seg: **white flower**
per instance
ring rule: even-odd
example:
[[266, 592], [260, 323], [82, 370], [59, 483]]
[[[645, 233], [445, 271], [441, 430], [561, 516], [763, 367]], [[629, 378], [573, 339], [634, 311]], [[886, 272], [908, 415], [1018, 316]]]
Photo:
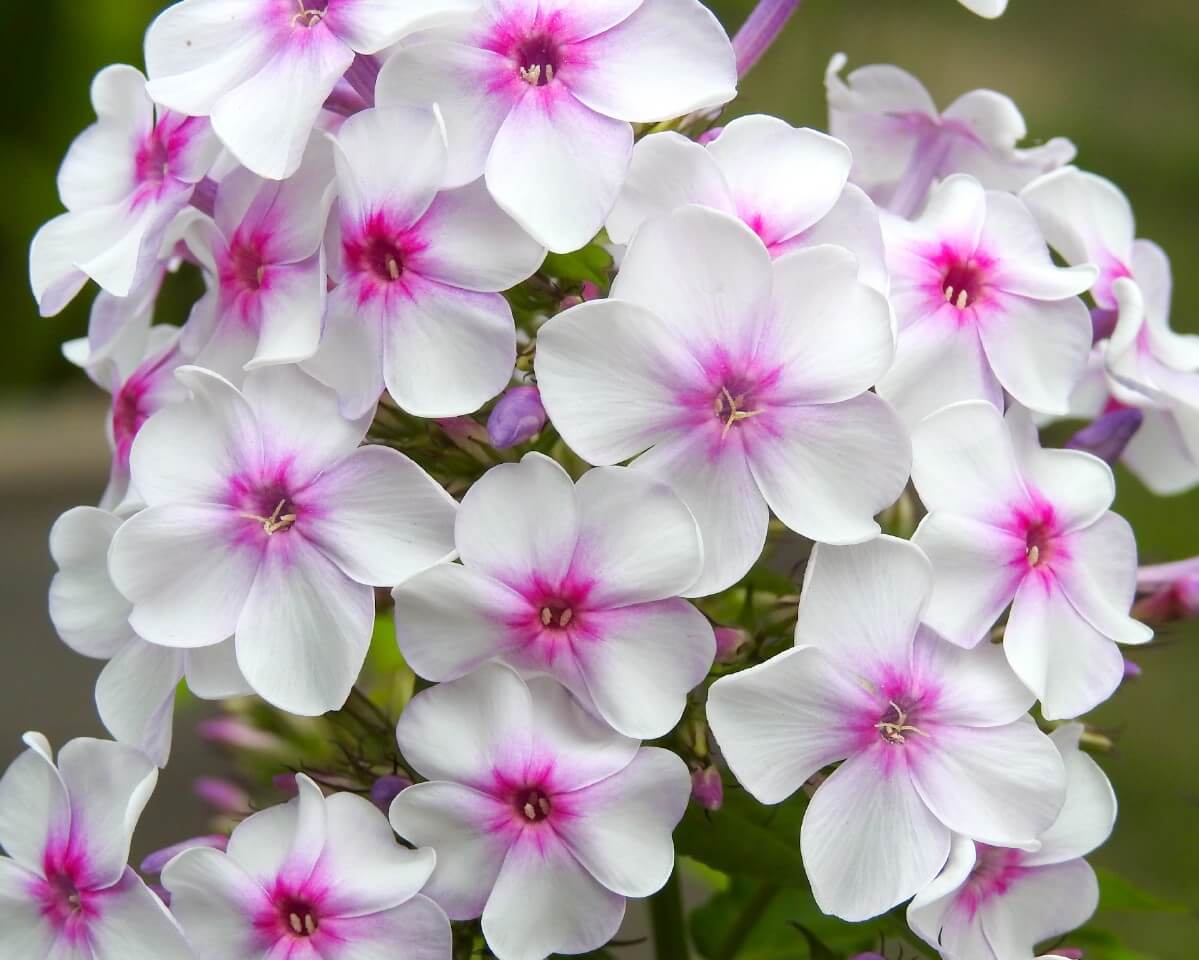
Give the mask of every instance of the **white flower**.
[[695, 0], [560, 0], [547, 6], [531, 0], [492, 2], [450, 28], [415, 37], [396, 52], [380, 73], [377, 90], [378, 105], [437, 105], [446, 122], [450, 149], [450, 185], [466, 184], [482, 176], [498, 204], [544, 245], [561, 253], [584, 246], [602, 226], [617, 197], [633, 145], [632, 123], [661, 121], [728, 102], [736, 91], [735, 58], [729, 39], [712, 13]]
[[852, 160], [848, 147], [829, 136], [807, 128], [795, 128], [773, 116], [755, 115], [733, 119], [712, 142], [702, 145], [673, 132], [653, 134], [637, 142], [620, 197], [606, 224], [610, 239], [625, 244], [644, 220], [692, 202], [738, 216], [759, 236], [774, 258], [795, 249], [822, 244], [836, 244], [849, 249], [858, 259], [863, 281], [886, 294], [888, 282], [878, 211], [860, 188], [846, 183]]
[[[879, 205], [905, 218], [919, 212], [934, 181], [958, 172], [972, 175], [989, 189], [1016, 191], [1039, 175], [1071, 161], [1076, 150], [1070, 141], [1058, 137], [1038, 147], [1019, 148], [1015, 145], [1027, 136], [1026, 122], [1011, 99], [992, 90], [977, 90], [964, 94], [940, 112], [925, 87], [909, 73], [894, 65], [875, 65], [858, 68], [844, 81], [838, 76], [848, 59], [839, 53], [830, 60], [825, 77], [830, 116], [829, 133], [848, 144], [854, 155], [853, 182], [864, 188]], [[1002, 11], [993, 0], [980, 0], [976, 12], [983, 13], [984, 4], [996, 15]]]
[[153, 274], [165, 228], [190, 201], [197, 182], [206, 175], [220, 148], [206, 121], [166, 111], [156, 114], [142, 74], [131, 66], [117, 65], [102, 69], [93, 82], [91, 96], [98, 120], [74, 141], [59, 172], [57, 189], [68, 212], [50, 221], [35, 235], [30, 252], [30, 277], [34, 294], [44, 317], [57, 314], [79, 293], [89, 277], [115, 297], [128, 297]]
[[81, 738], [69, 742], [60, 752], [56, 767], [48, 741], [39, 733], [28, 733], [23, 737], [28, 749], [12, 763], [0, 781], [0, 845], [8, 855], [0, 858], [0, 956], [9, 960], [194, 960], [194, 955], [164, 904], [127, 865], [132, 832], [156, 784], [157, 772], [150, 760], [134, 748], [112, 742]]
[[1010, 194], [986, 190], [974, 178], [957, 174], [940, 183], [920, 218], [913, 223], [894, 217], [884, 218], [883, 229], [891, 275], [891, 296], [899, 331], [894, 365], [878, 385], [880, 395], [889, 400], [910, 424], [954, 401], [984, 399], [1002, 409], [1004, 390], [1025, 406], [1043, 413], [1066, 413], [1072, 391], [1083, 377], [1093, 336], [1089, 312], [1077, 295], [1091, 287], [1097, 272], [1093, 266], [1056, 267], [1034, 219], [1021, 202]]
[[980, 16], [991, 19], [997, 18], [1003, 14], [1007, 8], [1008, 0], [959, 0], [968, 10]]
[[1090, 454], [1072, 450], [1043, 450], [1028, 416], [1014, 407], [1005, 418], [989, 403], [956, 404], [930, 417], [913, 430], [913, 483], [929, 512], [912, 538], [931, 558], [937, 577], [926, 621], [950, 641], [969, 648], [981, 642], [1008, 604], [1012, 604], [1002, 646], [1013, 669], [1041, 701], [1044, 715], [1051, 719], [1077, 716], [1105, 700], [1121, 682], [1124, 660], [1114, 641], [1139, 644], [1152, 638], [1152, 630], [1128, 616], [1136, 581], [1136, 544], [1130, 524], [1109, 510], [1115, 494], [1115, 482], [1108, 464]]
[[1030, 845], [1056, 818], [1062, 805], [1065, 781], [1061, 756], [1026, 714], [1033, 699], [1003, 662], [1002, 652], [987, 644], [969, 652], [951, 645], [919, 622], [933, 587], [933, 569], [917, 546], [884, 537], [853, 547], [817, 546], [808, 565], [800, 603], [795, 648], [753, 668], [718, 680], [710, 690], [707, 712], [714, 736], [738, 781], [762, 803], [780, 803], [827, 765], [845, 760], [815, 791], [802, 822], [801, 847], [816, 903], [826, 912], [854, 922], [881, 914], [926, 887], [946, 864], [952, 832], [1008, 847]]
[[328, 248], [329, 272], [338, 286], [330, 295], [321, 350], [304, 368], [338, 391], [346, 414], [357, 417], [373, 409], [385, 385], [400, 407], [418, 416], [447, 417], [471, 413], [508, 386], [516, 358], [516, 337], [511, 308], [500, 292], [524, 280], [536, 270], [546, 252], [497, 207], [481, 182], [444, 190], [447, 158], [444, 130], [433, 109], [404, 107], [366, 111], [349, 118], [337, 133], [335, 154], [339, 192], [339, 238]]
[[394, 450], [376, 446], [358, 448], [368, 423], [342, 419], [333, 394], [294, 367], [275, 365], [248, 374], [242, 392], [209, 371], [187, 366], [178, 372], [192, 397], [157, 413], [143, 427], [131, 452], [132, 481], [148, 507], [125, 523], [114, 537], [109, 557], [112, 580], [133, 605], [129, 620], [137, 634], [154, 644], [183, 649], [209, 646], [235, 635], [237, 662], [251, 687], [271, 703], [297, 714], [319, 714], [342, 705], [362, 664], [373, 626], [373, 586], [390, 586], [452, 555], [455, 502], [411, 460]]
[[643, 224], [626, 254], [609, 299], [584, 303], [552, 318], [540, 331], [535, 371], [545, 407], [567, 443], [591, 464], [615, 464], [640, 454], [633, 464], [672, 485], [696, 517], [704, 540], [705, 572], [686, 593], [695, 597], [723, 589], [743, 576], [761, 554], [771, 509], [789, 528], [814, 539], [842, 543], [866, 540], [880, 531], [872, 516], [897, 499], [908, 477], [910, 450], [907, 434], [893, 411], [869, 389], [891, 364], [893, 345], [887, 300], [858, 280], [858, 264], [849, 252], [831, 245], [799, 250], [773, 261], [757, 236], [736, 217], [691, 205]]
[[992, 847], [956, 836], [948, 863], [938, 878], [912, 901], [906, 913], [910, 927], [946, 957], [973, 960], [1032, 960], [1035, 944], [1063, 935], [1088, 921], [1098, 905], [1099, 889], [1093, 869], [1081, 858], [1105, 842], [1114, 826], [1118, 804], [1110, 783], [1098, 765], [1078, 748], [1083, 725], [1069, 723], [1050, 734], [1066, 765], [1067, 785], [1065, 805], [1055, 823], [1041, 836], [1036, 850]]
[[250, 816], [233, 830], [226, 852], [198, 846], [178, 854], [162, 871], [163, 884], [171, 894], [171, 907], [203, 960], [363, 960], [398, 956], [406, 960], [451, 960], [451, 932], [444, 912], [420, 892], [438, 859], [431, 849], [408, 850], [398, 845], [384, 815], [366, 799], [344, 792], [324, 798], [319, 787], [305, 775], [297, 775], [298, 798]]
[[151, 24], [144, 44], [152, 98], [172, 109], [210, 119], [217, 136], [242, 164], [263, 178], [285, 179], [296, 172], [322, 106], [358, 54], [377, 54], [409, 33], [476, 8], [476, 0], [412, 0], [402, 3], [373, 0], [184, 0], [169, 7]]
[[464, 564], [438, 566], [409, 580], [395, 591], [397, 638], [406, 660], [419, 675], [438, 682], [458, 678], [494, 658], [526, 673], [555, 676], [588, 710], [624, 734], [647, 739], [665, 735], [680, 719], [688, 692], [705, 678], [715, 655], [715, 637], [704, 615], [676, 596], [690, 587], [704, 566], [696, 520], [667, 485], [627, 468], [595, 468], [575, 484], [559, 464], [533, 452], [517, 464], [498, 465], [477, 481], [464, 498], [456, 523], [457, 550]]
[[687, 768], [675, 754], [617, 734], [578, 707], [564, 688], [548, 677], [524, 681], [507, 667], [491, 664], [467, 676], [420, 693], [405, 708], [396, 731], [403, 754], [418, 772], [432, 779], [405, 789], [391, 806], [391, 822], [399, 834], [412, 843], [437, 849], [437, 865], [425, 890], [454, 920], [480, 917], [488, 946], [499, 960], [541, 960], [552, 953], [582, 953], [599, 948], [615, 935], [624, 915], [626, 897], [647, 897], [662, 887], [675, 867], [671, 834], [683, 815], [692, 788]]

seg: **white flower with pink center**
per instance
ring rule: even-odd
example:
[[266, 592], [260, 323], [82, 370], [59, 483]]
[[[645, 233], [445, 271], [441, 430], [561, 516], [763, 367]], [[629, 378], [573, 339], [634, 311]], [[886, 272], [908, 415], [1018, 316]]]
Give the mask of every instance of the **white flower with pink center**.
[[759, 237], [775, 258], [794, 249], [833, 243], [849, 249], [858, 259], [863, 281], [885, 294], [889, 285], [878, 213], [870, 199], [858, 187], [846, 184], [852, 160], [848, 147], [831, 137], [808, 128], [796, 128], [772, 116], [755, 115], [733, 119], [712, 142], [702, 145], [671, 131], [650, 135], [636, 143], [630, 168], [618, 201], [606, 223], [610, 239], [626, 244], [643, 221], [691, 202], [739, 216]]
[[923, 213], [914, 223], [887, 216], [882, 223], [891, 275], [891, 299], [899, 324], [894, 365], [877, 387], [910, 424], [952, 402], [981, 399], [1003, 409], [1005, 391], [1026, 407], [1044, 413], [1064, 414], [1069, 408], [1070, 395], [1085, 373], [1092, 337], [1091, 317], [1079, 296], [1091, 286], [1098, 272], [1093, 266], [1056, 267], [1034, 218], [1020, 200], [1006, 193], [986, 190], [972, 177], [957, 174], [939, 184]]
[[160, 411], [143, 426], [130, 455], [133, 482], [147, 507], [116, 531], [109, 556], [112, 579], [133, 607], [129, 619], [137, 634], [153, 644], [182, 649], [204, 648], [235, 636], [237, 662], [250, 686], [270, 703], [297, 714], [316, 715], [341, 706], [361, 668], [374, 624], [373, 586], [391, 586], [452, 555], [455, 502], [411, 460], [394, 450], [376, 446], [360, 447], [368, 422], [344, 420], [333, 393], [292, 366], [276, 366], [249, 373], [241, 392], [216, 374], [191, 366], [177, 374], [192, 393], [189, 399]]
[[[496, 205], [481, 182], [445, 190], [447, 151], [443, 127], [432, 109], [404, 107], [365, 111], [346, 120], [334, 141], [340, 204], [335, 215], [340, 234], [328, 250], [330, 276], [337, 286], [330, 294], [321, 349], [304, 368], [338, 391], [346, 415], [357, 417], [373, 410], [385, 386], [400, 408], [421, 417], [448, 417], [471, 413], [508, 386], [516, 358], [516, 332], [510, 307], [500, 292], [528, 278], [541, 263], [546, 252]], [[380, 158], [397, 158], [395, 166]]]
[[624, 735], [647, 739], [665, 735], [680, 720], [688, 693], [705, 678], [715, 655], [715, 636], [705, 616], [677, 596], [689, 588], [704, 568], [700, 534], [692, 514], [668, 485], [625, 467], [593, 468], [576, 484], [558, 463], [534, 452], [517, 464], [498, 465], [483, 476], [464, 497], [456, 524], [456, 541], [462, 565], [439, 565], [395, 589], [397, 638], [407, 663], [421, 676], [438, 682], [461, 677], [492, 658], [530, 675], [549, 674], [565, 685], [582, 705]]
[[209, 117], [217, 136], [245, 167], [264, 178], [282, 180], [295, 174], [324, 103], [353, 64], [356, 54], [374, 55], [408, 34], [474, 9], [476, 0], [413, 0], [404, 4], [379, 0], [184, 0], [167, 8], [150, 27], [144, 42], [150, 93], [156, 102], [195, 116]]
[[1106, 841], [1113, 828], [1117, 811], [1116, 797], [1102, 769], [1079, 748], [1082, 724], [1067, 724], [1050, 735], [1061, 754], [1067, 773], [1066, 801], [1061, 813], [1033, 850], [993, 847], [956, 836], [948, 863], [939, 877], [910, 903], [907, 914], [910, 927], [946, 957], [976, 960], [1032, 960], [1036, 944], [1061, 936], [1084, 924], [1098, 908], [1099, 888], [1095, 873], [1083, 857]]
[[201, 649], [175, 649], [151, 644], [137, 636], [128, 622], [132, 607], [111, 582], [107, 560], [109, 547], [123, 520], [112, 513], [89, 507], [78, 507], [64, 513], [55, 523], [50, 533], [50, 551], [58, 570], [50, 585], [49, 614], [60, 637], [73, 650], [85, 656], [108, 661], [97, 680], [95, 698], [101, 720], [113, 738], [139, 748], [160, 767], [165, 766], [170, 753], [175, 699], [180, 682], [186, 678], [189, 690], [200, 699], [223, 699], [251, 692], [237, 667], [232, 639]]
[[[909, 218], [921, 210], [935, 181], [957, 173], [972, 175], [990, 190], [1017, 191], [1039, 175], [1068, 163], [1077, 152], [1070, 141], [1058, 137], [1036, 147], [1020, 148], [1015, 145], [1027, 136], [1027, 125], [1015, 104], [1006, 96], [984, 88], [966, 93], [940, 112], [925, 87], [913, 75], [894, 65], [874, 65], [857, 68], [843, 81], [839, 75], [848, 58], [837, 53], [826, 68], [825, 81], [829, 105], [829, 133], [848, 144], [855, 160], [851, 180], [863, 188], [879, 205], [900, 216]], [[977, 0], [980, 14], [984, 5], [994, 7], [994, 0]]]
[[425, 890], [455, 921], [480, 917], [489, 948], [499, 960], [541, 960], [552, 953], [582, 953], [599, 948], [617, 934], [628, 897], [647, 897], [662, 887], [674, 868], [672, 832], [682, 817], [692, 788], [687, 768], [675, 754], [620, 735], [581, 709], [562, 685], [547, 677], [524, 681], [507, 667], [494, 664], [416, 695], [402, 714], [396, 735], [404, 755], [417, 771], [431, 780], [405, 789], [391, 805], [391, 822], [399, 834], [412, 843], [437, 849], [437, 864]]
[[163, 884], [171, 894], [171, 907], [199, 955], [210, 960], [358, 960], [399, 956], [406, 960], [451, 960], [451, 931], [444, 911], [421, 893], [438, 857], [429, 849], [408, 850], [398, 844], [385, 816], [368, 799], [344, 792], [325, 797], [312, 780], [301, 774], [296, 777], [297, 798], [255, 814], [235, 827], [225, 852], [198, 846], [179, 854], [162, 869]]
[[153, 275], [164, 231], [174, 216], [187, 206], [197, 185], [215, 160], [220, 147], [206, 121], [166, 111], [157, 112], [147, 93], [145, 77], [133, 67], [116, 64], [101, 71], [93, 82], [91, 96], [98, 120], [73, 142], [58, 174], [58, 191], [68, 212], [50, 221], [35, 235], [30, 252], [30, 280], [42, 315], [57, 315], [80, 291], [90, 277], [106, 292], [118, 297], [129, 296]]
[[1106, 700], [1120, 683], [1125, 665], [1116, 643], [1148, 642], [1153, 631], [1128, 615], [1135, 591], [1137, 555], [1133, 530], [1124, 519], [1109, 511], [1116, 489], [1111, 470], [1104, 461], [1082, 451], [1041, 449], [1035, 428], [1025, 413], [1014, 407], [1005, 418], [989, 403], [957, 403], [928, 418], [914, 430], [913, 482], [929, 512], [912, 538], [931, 558], [938, 577], [925, 620], [946, 638], [966, 648], [983, 642], [1006, 607], [1011, 606], [1001, 645], [1013, 669], [1041, 702], [1043, 714], [1050, 719], [1078, 716]]
[[750, 669], [718, 680], [709, 691], [708, 718], [722, 752], [738, 781], [761, 803], [781, 803], [831, 764], [845, 761], [826, 778], [820, 777], [802, 823], [801, 848], [815, 900], [822, 910], [853, 922], [881, 914], [925, 888], [945, 866], [953, 832], [995, 845], [1029, 846], [1051, 825], [1062, 807], [1065, 782], [1062, 760], [1053, 745], [1025, 713], [1034, 699], [1004, 663], [1002, 652], [988, 644], [970, 651], [951, 645], [920, 622], [933, 589], [933, 569], [920, 549], [904, 541], [884, 537], [853, 547], [817, 546], [807, 567], [793, 649]]
[[436, 103], [446, 123], [450, 149], [450, 184], [466, 184], [483, 175], [496, 201], [543, 245], [563, 253], [583, 246], [599, 231], [617, 198], [633, 146], [633, 123], [657, 122], [728, 102], [736, 92], [735, 58], [730, 41], [713, 14], [695, 0], [559, 0], [540, 4], [531, 0], [486, 0], [481, 11], [449, 28], [413, 38], [395, 52], [380, 74], [376, 91], [379, 105]]
[[0, 781], [0, 846], [8, 856], [0, 858], [0, 957], [28, 960], [192, 960], [195, 956], [164, 904], [127, 865], [132, 833], [158, 779], [154, 765], [137, 749], [112, 742], [79, 738], [62, 747], [56, 766], [49, 743], [40, 733], [27, 733], [23, 739], [28, 749], [10, 765]]
[[544, 405], [566, 442], [589, 463], [616, 464], [637, 456], [632, 466], [670, 483], [698, 519], [705, 551], [705, 572], [685, 595], [699, 596], [719, 591], [740, 579], [762, 553], [771, 510], [790, 528], [813, 539], [841, 543], [864, 541], [880, 532], [873, 516], [897, 499], [908, 478], [910, 455], [908, 435], [891, 407], [868, 389], [889, 369], [893, 351], [889, 308], [883, 296], [859, 281], [857, 260], [846, 250], [828, 245], [795, 251], [773, 261], [756, 233], [731, 215], [694, 205], [645, 222], [626, 253], [610, 299], [581, 304], [551, 319], [539, 332], [536, 371]]
[[327, 278], [322, 246], [329, 209], [334, 199], [332, 151], [324, 136], [313, 139], [303, 165], [291, 178], [283, 182], [263, 180], [242, 167], [222, 178], [216, 195], [214, 216], [210, 219], [197, 211], [182, 228], [182, 239], [205, 270], [215, 290], [196, 307], [185, 329], [184, 342], [197, 364], [239, 382], [246, 371], [273, 364], [298, 362], [313, 356], [319, 343], [326, 300]]

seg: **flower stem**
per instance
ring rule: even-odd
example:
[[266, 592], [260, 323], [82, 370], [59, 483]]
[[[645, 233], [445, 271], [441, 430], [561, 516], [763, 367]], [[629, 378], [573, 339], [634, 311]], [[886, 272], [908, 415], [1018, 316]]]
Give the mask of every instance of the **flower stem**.
[[660, 960], [689, 960], [690, 956], [685, 916], [677, 862], [676, 867], [664, 886], [648, 902], [656, 957]]
[[754, 891], [715, 955], [715, 960], [733, 960], [737, 955], [779, 891], [779, 885], [764, 880]]

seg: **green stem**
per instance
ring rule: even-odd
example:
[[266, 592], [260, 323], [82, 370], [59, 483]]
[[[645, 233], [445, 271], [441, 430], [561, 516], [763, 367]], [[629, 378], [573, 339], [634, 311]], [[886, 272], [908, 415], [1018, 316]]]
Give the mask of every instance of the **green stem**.
[[690, 954], [678, 869], [677, 865], [664, 887], [649, 900], [649, 909], [656, 957], [660, 960], [689, 960]]
[[734, 960], [741, 949], [779, 891], [779, 886], [769, 881], [763, 881], [755, 890], [715, 955], [715, 960]]

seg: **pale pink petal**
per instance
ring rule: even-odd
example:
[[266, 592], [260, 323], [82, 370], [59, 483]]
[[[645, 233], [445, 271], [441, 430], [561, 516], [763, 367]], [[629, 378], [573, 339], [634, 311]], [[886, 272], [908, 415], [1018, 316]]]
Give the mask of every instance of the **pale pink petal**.
[[891, 748], [880, 740], [870, 751], [856, 755], [844, 763], [817, 789], [804, 816], [801, 832], [801, 850], [815, 900], [821, 910], [854, 923], [880, 914], [903, 902], [929, 884], [945, 864], [950, 848], [950, 831], [926, 808], [903, 763], [887, 763], [882, 752]]
[[864, 191], [852, 184], [847, 184], [834, 207], [817, 223], [802, 233], [779, 244], [771, 251], [777, 256], [791, 250], [826, 244], [840, 246], [850, 251], [857, 258], [860, 281], [885, 295], [889, 292], [890, 282], [883, 239], [879, 221], [879, 211]]
[[361, 310], [353, 293], [345, 284], [334, 290], [329, 296], [321, 342], [316, 355], [302, 363], [302, 369], [337, 392], [344, 415], [356, 418], [373, 413], [384, 388], [382, 369], [383, 343], [382, 321], [378, 306], [367, 310]]
[[989, 727], [1009, 724], [1021, 719], [1033, 705], [1035, 698], [1007, 664], [1001, 645], [985, 643], [971, 650], [952, 645], [922, 624], [917, 636], [911, 661], [913, 677], [931, 693], [929, 711], [936, 716], [936, 722], [978, 727]]
[[[1135, 234], [1133, 211], [1127, 197], [1111, 181], [1071, 166], [1049, 172], [1021, 190], [1020, 197], [1035, 216], [1049, 243], [1071, 264], [1090, 262], [1103, 265], [1112, 260], [1121, 261], [1130, 257]], [[1109, 297], [1103, 306], [1114, 306]]]
[[934, 229], [937, 234], [945, 238], [957, 248], [969, 253], [977, 248], [984, 229], [987, 213], [987, 195], [981, 184], [973, 177], [959, 174], [948, 177], [932, 190], [927, 205], [918, 220], [921, 224]]
[[1072, 860], [1065, 863], [1028, 870], [1013, 883], [1001, 897], [983, 907], [981, 919], [984, 932], [997, 957], [1032, 956], [1034, 944], [1061, 936], [1082, 925], [1094, 914], [1099, 902], [1099, 886], [1093, 869], [1083, 860]]
[[110, 660], [98, 678], [95, 697], [99, 715], [106, 728], [116, 740], [141, 749], [158, 767], [165, 767], [170, 753], [175, 694], [184, 672], [184, 652], [147, 643], [134, 638]]
[[269, 268], [264, 275], [264, 283], [259, 293], [260, 327], [253, 355], [245, 366], [248, 371], [267, 365], [299, 363], [314, 355], [319, 346], [326, 299], [326, 274], [323, 256], [315, 255], [294, 264]]
[[331, 925], [337, 939], [321, 943], [320, 960], [395, 960], [398, 956], [406, 960], [442, 960], [449, 955], [453, 945], [450, 925], [445, 912], [428, 897], [417, 895], [399, 906], [370, 915], [338, 919]]
[[1174, 414], [1168, 411], [1145, 409], [1143, 423], [1125, 449], [1122, 460], [1129, 470], [1156, 496], [1172, 496], [1186, 491], [1199, 483], [1199, 458], [1191, 453]]
[[1133, 530], [1125, 519], [1109, 512], [1089, 526], [1068, 536], [1070, 559], [1053, 567], [1062, 590], [1073, 607], [1095, 628], [1109, 638], [1121, 643], [1146, 643], [1153, 637], [1153, 629], [1131, 617], [1128, 612], [1135, 593], [1136, 571], [1136, 545]]
[[983, 248], [1001, 251], [991, 283], [998, 289], [1011, 294], [1040, 301], [1064, 300], [1086, 292], [1093, 285], [1099, 274], [1098, 269], [1090, 264], [1064, 268], [1053, 265], [1044, 236], [1030, 211], [1020, 199], [1008, 193], [992, 191], [987, 194], [987, 217], [981, 240]]
[[167, 864], [162, 873], [163, 885], [171, 892], [172, 910], [199, 955], [214, 960], [235, 960], [261, 956], [263, 947], [260, 934], [252, 925], [251, 918], [274, 909], [264, 889], [230, 857], [216, 850], [205, 848], [193, 848], [180, 854]]
[[712, 12], [694, 0], [645, 0], [632, 14], [616, 26], [578, 45], [588, 65], [568, 77], [572, 92], [590, 108], [608, 116], [632, 122], [654, 122], [680, 116], [699, 109], [721, 105], [736, 96], [735, 56], [726, 33]]
[[510, 837], [501, 829], [492, 829], [494, 824], [506, 824], [512, 812], [503, 804], [487, 795], [456, 783], [434, 781], [417, 784], [403, 791], [392, 804], [389, 819], [399, 835], [417, 846], [431, 847], [437, 851], [436, 866], [423, 892], [441, 906], [452, 920], [468, 920], [481, 915], [508, 852]]
[[43, 906], [30, 892], [41, 880], [40, 873], [33, 873], [7, 857], [0, 857], [0, 955], [13, 958], [54, 957], [57, 934], [49, 919], [45, 916]]
[[1085, 729], [1081, 723], [1069, 723], [1058, 727], [1049, 735], [1062, 755], [1067, 775], [1067, 790], [1065, 804], [1057, 820], [1040, 838], [1040, 849], [1024, 855], [1023, 862], [1034, 865], [1057, 863], [1086, 855], [1102, 845], [1111, 835], [1117, 816], [1117, 799], [1110, 782], [1097, 762], [1080, 748], [1080, 738]]
[[28, 748], [13, 761], [0, 779], [0, 846], [22, 868], [42, 875], [48, 848], [65, 847], [70, 834], [71, 818], [69, 798], [61, 777], [54, 764], [49, 745], [41, 734], [27, 733], [23, 739]]
[[707, 717], [722, 754], [739, 783], [763, 804], [780, 803], [799, 789], [815, 772], [853, 753], [856, 735], [829, 722], [831, 717], [842, 716], [866, 699], [866, 692], [852, 682], [815, 647], [801, 647], [785, 652], [763, 663], [719, 680], [711, 688], [707, 704]]
[[311, 876], [324, 848], [327, 835], [327, 819], [326, 802], [319, 787], [306, 775], [300, 774], [294, 777], [298, 795], [286, 803], [266, 808], [243, 820], [233, 831], [227, 849], [228, 857], [265, 889], [273, 889], [280, 881], [293, 888], [303, 885]]
[[983, 960], [995, 960], [983, 935], [981, 923], [975, 922], [975, 915], [958, 905], [955, 897], [968, 879], [976, 863], [976, 849], [974, 841], [954, 834], [948, 862], [935, 880], [916, 895], [907, 908], [906, 917], [910, 928], [928, 943], [954, 956], [973, 957]]
[[95, 960], [192, 960], [195, 956], [177, 921], [160, 898], [129, 868], [125, 869], [118, 883], [94, 895], [97, 915], [88, 922], [87, 928]]
[[57, 633], [71, 649], [86, 656], [105, 659], [113, 656], [129, 642], [133, 634], [128, 622], [130, 605], [114, 586], [108, 572], [107, 553], [113, 536], [122, 521], [110, 512], [89, 507], [76, 507], [59, 517], [50, 531], [50, 553], [59, 570], [51, 582], [49, 596], [49, 615]]
[[[641, 0], [592, 0], [585, 6], [566, 0], [543, 0], [537, 7], [540, 17], [560, 23], [563, 38], [573, 41], [585, 39], [612, 28], [625, 20], [641, 6]], [[485, 6], [493, 16], [501, 16], [506, 12], [522, 9], [519, 0], [487, 0]]]

